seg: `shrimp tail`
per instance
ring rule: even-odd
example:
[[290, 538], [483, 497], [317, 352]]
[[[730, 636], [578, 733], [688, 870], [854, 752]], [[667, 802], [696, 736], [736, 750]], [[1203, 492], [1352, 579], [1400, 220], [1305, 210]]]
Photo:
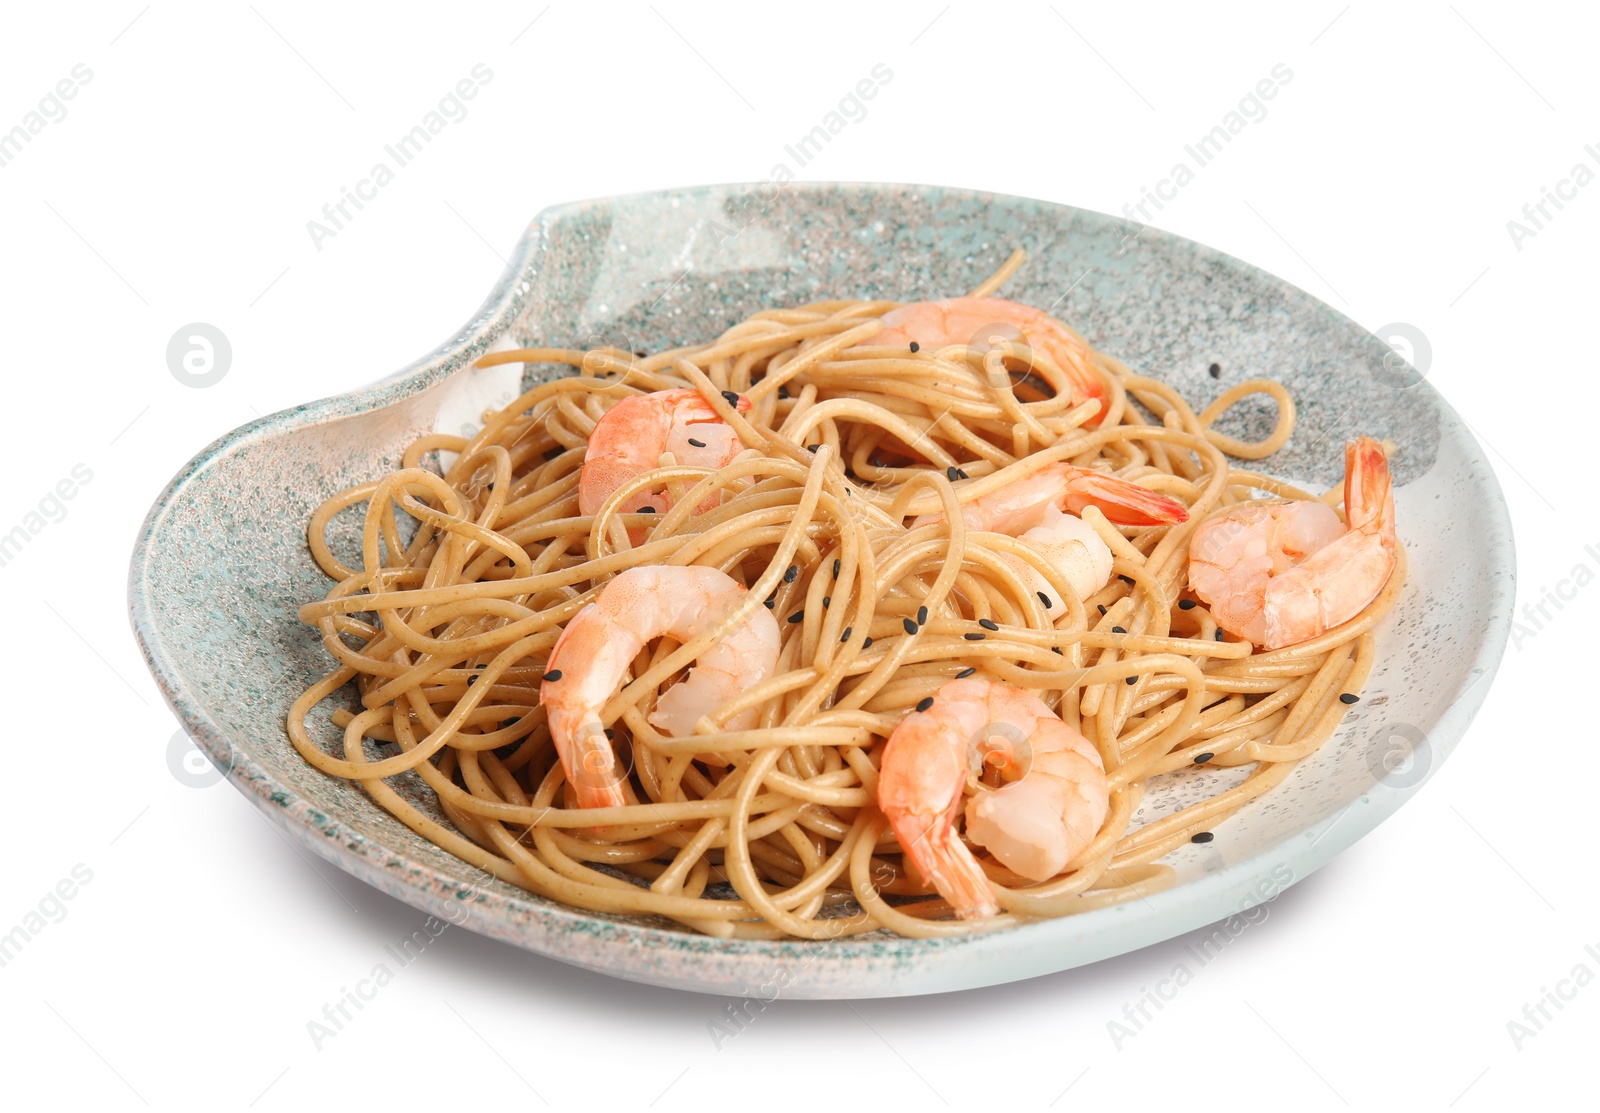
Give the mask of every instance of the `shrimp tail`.
[[1347, 443], [1344, 497], [1348, 524], [1351, 529], [1363, 532], [1379, 532], [1392, 531], [1392, 482], [1386, 456], [1380, 444], [1371, 437], [1363, 436]]
[[[988, 880], [973, 854], [961, 840], [947, 818], [930, 824], [909, 841], [897, 830], [904, 851], [922, 878], [947, 900], [961, 919], [978, 919], [990, 917], [998, 913], [999, 908]], [[952, 811], [959, 807], [962, 798], [958, 792], [952, 805]]]
[[1118, 525], [1139, 526], [1173, 525], [1188, 521], [1188, 510], [1182, 503], [1114, 475], [1083, 469], [1075, 469], [1064, 490], [1063, 509], [1072, 514], [1080, 514], [1086, 507], [1093, 506], [1100, 510], [1110, 522]]

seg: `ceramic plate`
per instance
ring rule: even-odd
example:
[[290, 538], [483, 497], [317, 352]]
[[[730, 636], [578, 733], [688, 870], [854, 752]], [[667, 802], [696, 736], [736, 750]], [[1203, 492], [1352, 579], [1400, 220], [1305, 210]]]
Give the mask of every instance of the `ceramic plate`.
[[[717, 994], [748, 994], [780, 982], [787, 997], [864, 997], [949, 991], [1041, 975], [1123, 953], [1237, 914], [1305, 877], [1390, 815], [1452, 751], [1484, 697], [1507, 640], [1514, 582], [1514, 550], [1505, 505], [1489, 464], [1455, 412], [1391, 347], [1305, 292], [1212, 249], [1089, 211], [1013, 197], [929, 186], [800, 184], [704, 187], [558, 206], [535, 219], [481, 310], [439, 349], [377, 385], [260, 419], [205, 448], [163, 491], [145, 522], [131, 561], [130, 616], [148, 665], [184, 726], [247, 799], [309, 849], [396, 898], [522, 948], [618, 977]], [[1343, 439], [1360, 432], [1395, 440], [1396, 514], [1411, 566], [1402, 601], [1379, 630], [1379, 667], [1336, 735], [1277, 788], [1216, 829], [1214, 841], [1170, 854], [1179, 881], [1167, 891], [1120, 906], [995, 933], [931, 942], [879, 935], [822, 944], [715, 941], [656, 921], [580, 912], [491, 880], [407, 830], [352, 785], [315, 772], [290, 747], [283, 725], [289, 703], [329, 667], [323, 648], [295, 610], [329, 589], [305, 548], [308, 513], [332, 493], [390, 471], [407, 442], [430, 430], [457, 432], [523, 389], [520, 367], [471, 370], [474, 358], [495, 347], [614, 345], [650, 351], [704, 340], [756, 310], [832, 296], [921, 300], [966, 292], [1020, 244], [1031, 260], [1004, 292], [1072, 322], [1096, 345], [1204, 403], [1238, 380], [1269, 374], [1294, 392], [1301, 419], [1290, 445], [1258, 467], [1320, 489], [1341, 479]], [[1239, 773], [1220, 769], [1170, 775], [1151, 787], [1139, 821], [1172, 811]], [[1229, 416], [1227, 431], [1258, 438], [1274, 420], [1269, 404]], [[398, 777], [394, 783], [431, 809], [426, 792]], [[324, 707], [315, 721], [334, 740]]]

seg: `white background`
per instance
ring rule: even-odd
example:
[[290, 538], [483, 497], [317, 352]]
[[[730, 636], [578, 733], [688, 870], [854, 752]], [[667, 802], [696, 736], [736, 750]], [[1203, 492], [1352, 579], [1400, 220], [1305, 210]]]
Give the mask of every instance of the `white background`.
[[[1586, 186], [1519, 248], [1506, 225], [1583, 162], [1600, 171], [1593, 13], [1528, 5], [1277, 5], [1213, 12], [1153, 5], [794, 5], [787, 8], [533, 4], [404, 10], [284, 3], [185, 5], [133, 1], [96, 7], [10, 6], [0, 22], [0, 131], [9, 130], [81, 62], [94, 76], [0, 173], [0, 317], [4, 322], [9, 479], [0, 491], [0, 534], [18, 524], [77, 463], [94, 473], [65, 510], [4, 568], [9, 728], [0, 933], [20, 923], [79, 862], [93, 878], [0, 974], [0, 1086], [18, 1107], [77, 1099], [99, 1108], [322, 1108], [377, 1104], [680, 1108], [861, 1104], [1029, 1108], [1182, 1103], [1485, 1109], [1541, 1104], [1591, 1090], [1600, 984], [1559, 983], [1580, 963], [1600, 976], [1600, 918], [1593, 869], [1593, 650], [1600, 544], [1594, 497], [1594, 268], [1600, 183]], [[972, 185], [1120, 213], [1280, 62], [1293, 81], [1153, 222], [1279, 273], [1372, 329], [1409, 322], [1431, 341], [1430, 377], [1484, 439], [1516, 518], [1520, 608], [1587, 568], [1537, 630], [1527, 619], [1474, 726], [1454, 757], [1396, 817], [1286, 895], [1120, 1048], [1107, 1026], [1186, 956], [1182, 939], [1052, 978], [932, 999], [777, 1004], [720, 1049], [707, 1034], [720, 1000], [611, 981], [452, 928], [319, 1051], [305, 1025], [421, 924], [422, 915], [299, 853], [225, 784], [196, 789], [166, 759], [175, 723], [142, 666], [125, 622], [124, 570], [137, 525], [162, 484], [203, 444], [256, 416], [372, 381], [435, 346], [476, 308], [526, 222], [549, 203], [681, 184], [758, 179], [878, 62], [894, 78], [801, 177]], [[305, 226], [479, 62], [494, 75], [456, 122], [319, 251]], [[178, 383], [163, 358], [169, 336], [196, 320], [222, 328], [235, 353], [224, 381], [205, 390]], [[1558, 983], [1573, 997], [1519, 1047], [1507, 1025]]]

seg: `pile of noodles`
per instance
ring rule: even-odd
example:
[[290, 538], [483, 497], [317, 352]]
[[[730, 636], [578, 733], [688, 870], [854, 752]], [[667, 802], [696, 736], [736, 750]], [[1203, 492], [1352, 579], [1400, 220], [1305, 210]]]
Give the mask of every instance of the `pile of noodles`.
[[[310, 552], [336, 586], [301, 611], [338, 664], [291, 708], [287, 731], [303, 757], [328, 775], [352, 779], [413, 831], [502, 880], [573, 907], [663, 918], [716, 937], [830, 939], [883, 929], [918, 938], [963, 933], [1103, 907], [1158, 890], [1174, 877], [1160, 859], [1271, 789], [1329, 737], [1374, 664], [1374, 626], [1399, 596], [1405, 561], [1359, 617], [1307, 643], [1267, 653], [1227, 636], [1185, 590], [1189, 537], [1209, 514], [1260, 494], [1340, 503], [1230, 464], [1269, 456], [1291, 436], [1295, 406], [1279, 384], [1258, 379], [1229, 388], [1199, 412], [1171, 388], [1097, 352], [1090, 357], [1109, 384], [1109, 409], [1097, 424], [1093, 402], [1074, 408], [1062, 369], [1023, 346], [861, 348], [894, 302], [834, 300], [757, 313], [706, 345], [644, 356], [622, 351], [519, 350], [481, 362], [569, 363], [575, 370], [488, 414], [477, 436], [424, 435], [407, 450], [398, 471], [329, 499], [310, 520]], [[1031, 883], [976, 850], [1004, 911], [988, 921], [962, 921], [908, 869], [875, 801], [877, 767], [889, 732], [926, 696], [967, 670], [1034, 692], [1097, 747], [1110, 777], [1110, 813], [1100, 833], [1059, 877]], [[648, 725], [654, 703], [718, 634], [647, 646], [602, 715], [629, 776], [626, 808], [576, 808], [539, 704], [540, 680], [561, 627], [620, 570], [650, 564], [714, 566], [750, 587], [744, 610], [772, 607], [783, 642], [776, 673], [679, 739]], [[1019, 540], [965, 529], [958, 506], [1057, 460], [1109, 470], [1188, 505], [1191, 519], [1177, 527], [1115, 527], [1093, 508], [1082, 514], [1115, 554], [1111, 583], [1086, 600]], [[622, 488], [593, 516], [579, 515], [577, 487], [587, 437], [607, 408], [634, 392], [697, 387], [748, 448], [720, 471], [663, 463]], [[1135, 827], [1147, 783], [1166, 774], [1235, 782], [1200, 802]], [[1263, 442], [1242, 444], [1211, 427], [1230, 405], [1259, 393], [1277, 403], [1277, 427]], [[352, 681], [362, 710], [332, 712], [343, 745], [330, 753], [310, 737], [307, 714]], [[346, 565], [325, 540], [335, 514], [365, 507], [359, 563]], [[408, 773], [423, 779], [450, 822], [435, 822], [386, 781]], [[618, 508], [645, 487], [671, 493], [666, 514], [620, 513]], [[1000, 554], [1026, 559], [1054, 586], [1054, 601], [1028, 589]], [[760, 709], [757, 728], [728, 733], [720, 724], [747, 706]], [[990, 294], [1020, 261], [1020, 253], [976, 292]], [[723, 390], [749, 395], [748, 415], [726, 404]], [[940, 524], [909, 529], [916, 514], [943, 512]], [[1195, 767], [1241, 767], [1233, 778], [1206, 774]]]

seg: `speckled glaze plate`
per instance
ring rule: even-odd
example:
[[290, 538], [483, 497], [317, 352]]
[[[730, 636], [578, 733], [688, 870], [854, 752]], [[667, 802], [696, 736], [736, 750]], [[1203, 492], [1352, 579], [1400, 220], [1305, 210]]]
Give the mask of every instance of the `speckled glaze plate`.
[[[175, 477], [150, 510], [131, 560], [132, 627], [151, 670], [186, 729], [250, 802], [312, 851], [396, 898], [526, 949], [621, 978], [716, 994], [864, 997], [949, 991], [1041, 975], [1123, 953], [1237, 914], [1305, 877], [1390, 815], [1455, 747], [1484, 697], [1508, 637], [1515, 559], [1504, 501], [1488, 463], [1456, 414], [1389, 346], [1305, 292], [1215, 250], [1092, 212], [1028, 199], [928, 186], [798, 184], [694, 188], [559, 206], [535, 218], [482, 309], [438, 350], [376, 385], [257, 420], [207, 447]], [[430, 430], [457, 431], [521, 390], [520, 368], [470, 369], [474, 358], [497, 347], [612, 344], [648, 351], [705, 339], [757, 309], [831, 296], [916, 300], [966, 292], [1020, 244], [1032, 258], [1004, 292], [1071, 321], [1095, 344], [1205, 403], [1231, 383], [1261, 374], [1280, 378], [1298, 399], [1300, 422], [1290, 445], [1259, 468], [1319, 488], [1341, 478], [1343, 439], [1360, 432], [1394, 439], [1398, 527], [1409, 551], [1410, 577], [1400, 604], [1380, 629], [1378, 670], [1334, 737], [1274, 791], [1215, 829], [1215, 841], [1171, 854], [1179, 882], [1146, 900], [1005, 931], [931, 942], [881, 935], [817, 944], [716, 941], [654, 921], [576, 911], [484, 877], [396, 822], [354, 786], [316, 773], [290, 747], [283, 725], [289, 703], [329, 666], [317, 636], [294, 617], [299, 603], [323, 596], [329, 586], [306, 552], [305, 521], [328, 495], [391, 470], [407, 442]], [[1172, 774], [1151, 787], [1140, 821], [1171, 811], [1239, 773], [1221, 770]], [[1259, 437], [1273, 420], [1268, 410], [1235, 412], [1228, 431]], [[426, 792], [398, 777], [396, 785], [430, 808]], [[325, 708], [314, 719], [333, 745]]]

